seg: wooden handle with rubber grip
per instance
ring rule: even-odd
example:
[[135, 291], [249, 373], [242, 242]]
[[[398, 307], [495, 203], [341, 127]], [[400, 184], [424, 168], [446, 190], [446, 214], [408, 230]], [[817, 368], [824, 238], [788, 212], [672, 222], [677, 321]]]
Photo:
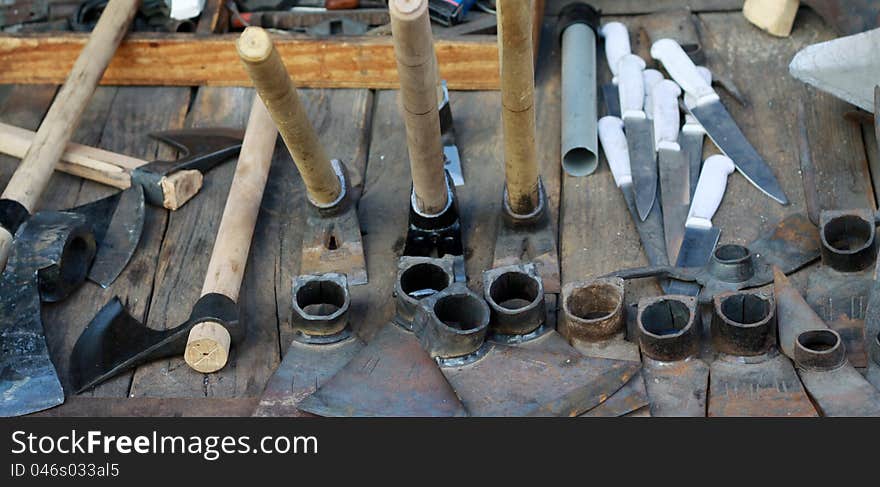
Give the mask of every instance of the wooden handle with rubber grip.
[[408, 150], [416, 202], [419, 210], [427, 214], [438, 214], [446, 207], [448, 196], [446, 184], [442, 184], [446, 180], [438, 105], [438, 74], [428, 9], [428, 0], [390, 0], [389, 5], [393, 43], [400, 85], [400, 98], [406, 130]]
[[[88, 41], [75, 62], [66, 80], [44, 118], [23, 160], [11, 178], [0, 198], [15, 201], [24, 207], [29, 213], [33, 212], [76, 128], [80, 119], [117, 48], [126, 33], [139, 5], [140, 0], [110, 0], [90, 36]], [[5, 267], [13, 236], [7, 229], [0, 227], [0, 266]]]
[[[271, 117], [259, 97], [255, 97], [252, 107], [244, 139], [211, 256], [201, 295], [221, 294], [237, 302], [258, 215], [273, 156], [277, 135], [277, 129]], [[231, 338], [227, 330], [220, 323], [204, 322], [196, 325], [191, 329], [184, 355], [187, 365], [200, 372], [209, 373], [222, 369], [228, 360]]]
[[506, 185], [510, 207], [516, 214], [529, 214], [537, 207], [539, 176], [536, 148], [536, 123], [534, 105], [534, 73], [532, 33], [532, 17], [529, 3], [521, 0], [499, 0], [497, 4], [499, 57], [501, 70], [502, 125], [503, 129]]
[[263, 28], [248, 26], [237, 41], [238, 54], [261, 99], [267, 108], [292, 156], [307, 189], [309, 199], [319, 205], [328, 205], [337, 200], [343, 189], [339, 178], [333, 169], [330, 159], [324, 150], [301, 102], [297, 91], [269, 35]]

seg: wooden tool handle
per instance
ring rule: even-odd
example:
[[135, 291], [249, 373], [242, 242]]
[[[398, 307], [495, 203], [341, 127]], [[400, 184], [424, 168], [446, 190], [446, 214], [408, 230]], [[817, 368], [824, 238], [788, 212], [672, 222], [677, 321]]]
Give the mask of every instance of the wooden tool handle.
[[389, 5], [393, 43], [400, 85], [400, 96], [407, 136], [407, 143], [416, 202], [419, 210], [429, 214], [438, 214], [446, 207], [448, 195], [445, 179], [444, 159], [438, 110], [438, 75], [429, 18], [428, 0], [390, 0]]
[[799, 0], [745, 0], [743, 8], [743, 14], [749, 22], [775, 36], [786, 37], [790, 35], [800, 2]]
[[[106, 68], [113, 56], [138, 8], [139, 0], [110, 0], [75, 63], [67, 79], [55, 98], [22, 162], [11, 178], [1, 197], [16, 201], [22, 205], [31, 213], [35, 210], [37, 203], [49, 180]], [[0, 264], [5, 267], [9, 246], [9, 232], [0, 232]]]
[[[243, 143], [215, 242], [201, 294], [222, 294], [237, 302], [263, 194], [272, 160], [278, 132], [272, 119], [259, 97], [255, 97], [252, 107]], [[209, 373], [222, 369], [228, 358], [231, 341], [228, 331], [220, 324], [206, 321], [193, 327], [189, 335], [184, 358], [193, 369], [205, 373]]]
[[269, 112], [295, 162], [306, 187], [311, 201], [320, 205], [328, 205], [337, 200], [342, 191], [340, 180], [332, 168], [331, 162], [319, 140], [317, 135], [308, 118], [306, 111], [299, 98], [298, 93], [268, 33], [260, 27], [247, 27], [237, 42], [238, 54], [259, 95]]
[[529, 214], [538, 206], [538, 183], [539, 175], [536, 150], [536, 125], [534, 107], [534, 75], [531, 8], [529, 3], [521, 0], [497, 0], [497, 7], [502, 109], [506, 182], [510, 207], [516, 214]]

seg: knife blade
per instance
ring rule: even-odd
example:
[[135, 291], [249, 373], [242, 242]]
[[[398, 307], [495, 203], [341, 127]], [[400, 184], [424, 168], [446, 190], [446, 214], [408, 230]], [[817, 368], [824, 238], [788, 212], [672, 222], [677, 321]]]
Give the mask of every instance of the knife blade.
[[[708, 263], [720, 236], [720, 228], [714, 227], [711, 221], [723, 198], [726, 189], [728, 176], [735, 170], [735, 166], [731, 159], [722, 155], [715, 155], [708, 158], [705, 162], [698, 182], [696, 191], [686, 220], [683, 240], [677, 256], [676, 267], [682, 268], [691, 267], [703, 267]], [[684, 294], [694, 296], [699, 293], [699, 286], [689, 283], [673, 281], [667, 290], [668, 294]]]
[[644, 76], [645, 62], [639, 56], [631, 54], [623, 57], [619, 62], [618, 85], [621, 111], [626, 133], [633, 187], [636, 205], [640, 219], [644, 222], [654, 203], [657, 192], [657, 166], [654, 145], [653, 127], [644, 110]]
[[[689, 107], [695, 105], [695, 101], [692, 96], [685, 93], [683, 98], [686, 110], [685, 117], [685, 122], [680, 134], [679, 141], [680, 146], [688, 161], [689, 175], [690, 198], [692, 199], [694, 194], [702, 166], [703, 158], [703, 147], [706, 131], [699, 122], [693, 115], [689, 113]], [[707, 83], [711, 84], [712, 80], [711, 72], [706, 68], [702, 66], [697, 66], [698, 73], [705, 79]]]
[[660, 200], [662, 208], [665, 240], [669, 261], [675, 262], [683, 237], [690, 204], [689, 171], [688, 162], [677, 141], [678, 137], [680, 120], [678, 102], [681, 90], [676, 83], [670, 80], [664, 80], [657, 83], [652, 93], [654, 131], [658, 155], [658, 169], [660, 181]]
[[784, 205], [788, 205], [788, 200], [777, 179], [770, 168], [745, 137], [727, 110], [722, 104], [718, 95], [699, 73], [695, 65], [684, 52], [678, 43], [670, 39], [660, 39], [651, 46], [651, 56], [662, 63], [668, 74], [696, 101], [690, 111], [705, 129], [708, 135], [724, 154], [730, 158], [743, 176], [759, 189], [775, 200]]
[[642, 247], [649, 262], [653, 266], [661, 266], [668, 265], [669, 261], [667, 256], [663, 234], [662, 213], [660, 205], [655, 205], [644, 221], [639, 217], [635, 203], [626, 137], [623, 131], [623, 123], [618, 117], [606, 116], [599, 120], [598, 127], [599, 138], [614, 179], [615, 183], [623, 194], [628, 209], [638, 232]]

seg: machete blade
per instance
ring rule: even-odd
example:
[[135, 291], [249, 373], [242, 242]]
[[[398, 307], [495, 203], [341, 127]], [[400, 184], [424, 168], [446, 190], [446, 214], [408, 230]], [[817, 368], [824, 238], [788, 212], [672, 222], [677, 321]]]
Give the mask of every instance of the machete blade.
[[69, 211], [84, 215], [92, 226], [98, 246], [98, 251], [88, 275], [89, 279], [104, 288], [109, 287], [125, 268], [139, 245], [145, 219], [145, 202], [143, 190], [139, 185], [133, 185], [129, 189], [91, 203], [74, 208]]
[[788, 205], [788, 200], [777, 179], [767, 164], [748, 141], [724, 106], [717, 100], [709, 103], [699, 104], [691, 109], [692, 114], [697, 118], [709, 136], [721, 151], [734, 162], [735, 166], [744, 177], [756, 187], [775, 200], [784, 205]]

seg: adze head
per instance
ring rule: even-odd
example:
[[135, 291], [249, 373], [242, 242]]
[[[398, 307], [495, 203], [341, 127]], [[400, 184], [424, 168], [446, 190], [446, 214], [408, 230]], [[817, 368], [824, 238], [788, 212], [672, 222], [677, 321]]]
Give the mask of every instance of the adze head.
[[154, 205], [176, 210], [193, 196], [201, 186], [202, 175], [220, 163], [236, 156], [241, 148], [244, 134], [243, 130], [224, 128], [190, 128], [151, 133], [152, 137], [169, 145], [181, 152], [181, 157], [174, 161], [157, 160], [134, 169], [131, 174], [132, 184], [143, 187], [147, 200]]
[[166, 357], [183, 355], [190, 330], [198, 324], [208, 322], [219, 323], [229, 331], [233, 343], [239, 343], [244, 337], [244, 328], [238, 318], [238, 305], [228, 297], [218, 294], [207, 294], [199, 299], [187, 320], [178, 326], [164, 330], [155, 330], [146, 326], [128, 313], [119, 299], [114, 298], [102, 308], [89, 324], [77, 341], [71, 354], [70, 363], [71, 384], [78, 394], [140, 364]]

